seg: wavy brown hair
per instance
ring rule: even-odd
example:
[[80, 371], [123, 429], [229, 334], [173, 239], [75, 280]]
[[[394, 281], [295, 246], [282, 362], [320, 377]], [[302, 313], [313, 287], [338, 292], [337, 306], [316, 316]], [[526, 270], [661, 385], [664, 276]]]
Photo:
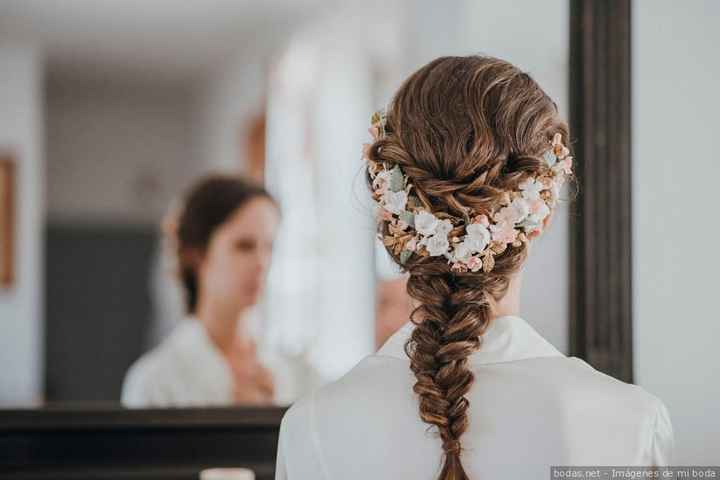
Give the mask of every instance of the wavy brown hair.
[[[548, 167], [542, 156], [554, 135], [559, 132], [568, 146], [568, 126], [559, 116], [556, 105], [529, 75], [506, 61], [486, 56], [441, 57], [420, 68], [405, 81], [395, 95], [386, 113], [385, 134], [369, 147], [369, 160], [400, 166], [412, 183], [419, 198], [438, 217], [450, 219], [456, 227], [467, 224], [470, 215], [489, 214], [502, 204], [503, 193], [513, 190], [526, 178], [546, 172]], [[505, 295], [512, 275], [519, 270], [527, 255], [527, 244], [523, 242], [518, 246], [511, 245], [501, 254], [496, 256], [494, 268], [489, 272], [453, 272], [444, 257], [414, 255], [403, 264], [392, 248], [386, 247], [393, 260], [410, 273], [407, 288], [409, 294], [418, 304], [410, 318], [416, 326], [405, 347], [416, 380], [414, 391], [419, 397], [420, 419], [439, 430], [445, 458], [439, 480], [468, 480], [461, 461], [461, 438], [468, 426], [468, 392], [475, 378], [468, 365], [468, 356], [481, 347], [481, 339], [493, 316], [494, 305]], [[388, 223], [379, 221], [380, 233], [387, 234]]]

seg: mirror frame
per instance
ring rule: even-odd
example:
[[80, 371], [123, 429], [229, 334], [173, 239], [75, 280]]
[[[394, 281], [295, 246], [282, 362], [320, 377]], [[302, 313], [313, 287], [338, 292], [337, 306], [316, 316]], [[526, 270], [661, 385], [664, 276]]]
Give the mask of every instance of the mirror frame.
[[11, 410], [0, 410], [0, 477], [10, 479], [100, 478], [116, 480], [132, 478], [153, 479], [197, 479], [199, 470], [214, 467], [245, 467], [254, 470], [257, 480], [274, 479], [276, 451], [280, 422], [287, 408], [210, 408], [126, 409], [111, 407], [75, 407]]
[[597, 369], [626, 382], [633, 382], [632, 335], [632, 196], [631, 129], [631, 0], [570, 0], [570, 116], [571, 134], [574, 138], [579, 194], [571, 209], [570, 314], [570, 354], [582, 358]]

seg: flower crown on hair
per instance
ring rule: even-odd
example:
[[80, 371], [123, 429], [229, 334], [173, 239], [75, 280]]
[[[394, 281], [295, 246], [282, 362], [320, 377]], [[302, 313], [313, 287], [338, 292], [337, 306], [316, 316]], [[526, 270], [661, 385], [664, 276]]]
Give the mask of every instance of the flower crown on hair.
[[[557, 133], [549, 143], [548, 149], [543, 156], [549, 167], [549, 172], [525, 179], [519, 186], [519, 190], [504, 192], [499, 207], [495, 211], [473, 216], [457, 227], [451, 220], [452, 216], [442, 213], [435, 215], [413, 191], [413, 185], [399, 166], [369, 160], [370, 143], [364, 145], [364, 157], [368, 163], [368, 171], [372, 185], [372, 195], [377, 204], [377, 219], [380, 227], [387, 223], [387, 229], [381, 228], [378, 237], [400, 260], [403, 266], [413, 254], [421, 256], [442, 256], [447, 259], [453, 272], [479, 271], [490, 272], [495, 264], [494, 256], [502, 254], [509, 245], [517, 247], [540, 233], [545, 219], [558, 200], [560, 190], [567, 176], [571, 174], [572, 160], [568, 148], [563, 145], [561, 133]], [[375, 142], [387, 135], [385, 110], [373, 113], [369, 130]]]

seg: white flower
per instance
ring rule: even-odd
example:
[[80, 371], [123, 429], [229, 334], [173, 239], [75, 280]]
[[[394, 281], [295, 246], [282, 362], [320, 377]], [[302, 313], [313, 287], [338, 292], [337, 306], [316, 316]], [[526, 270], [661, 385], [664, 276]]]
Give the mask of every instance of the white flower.
[[396, 214], [400, 214], [404, 210], [407, 203], [408, 196], [406, 192], [402, 190], [397, 192], [393, 192], [389, 190], [386, 190], [383, 196], [383, 200], [385, 208], [392, 213]]
[[453, 255], [454, 261], [461, 262], [465, 263], [469, 258], [472, 253], [472, 247], [466, 239], [465, 241], [455, 245]]
[[512, 206], [508, 206], [500, 209], [494, 216], [494, 220], [498, 223], [514, 223], [514, 221], [517, 216], [517, 211]]
[[528, 219], [520, 225], [524, 230], [526, 234], [528, 234], [534, 231], [541, 231], [542, 227], [541, 223], [537, 222], [534, 222], [529, 219]]
[[550, 214], [550, 210], [545, 202], [539, 202], [539, 206], [536, 212], [533, 213], [528, 216], [528, 221], [534, 223], [538, 223], [542, 221], [546, 217]]
[[434, 235], [424, 240], [426, 241], [424, 242], [430, 256], [438, 256], [447, 253], [449, 247], [449, 243], [446, 235]]
[[516, 198], [511, 204], [512, 207], [514, 207], [517, 213], [517, 218], [514, 223], [518, 223], [526, 218], [530, 211], [529, 205], [526, 199], [522, 198]]
[[482, 252], [490, 241], [491, 237], [489, 229], [482, 224], [477, 223], [475, 224], [471, 224], [466, 227], [467, 236], [463, 243], [467, 243], [468, 247], [474, 252]]
[[555, 200], [559, 199], [561, 189], [563, 181], [560, 177], [556, 177], [552, 183], [551, 188], [552, 193], [553, 197]]
[[438, 235], [442, 235], [447, 236], [453, 228], [452, 222], [446, 219], [441, 221], [440, 221], [436, 227], [435, 234]]
[[540, 197], [540, 192], [545, 189], [545, 186], [540, 182], [534, 178], [528, 178], [519, 185], [519, 186], [522, 191], [522, 196], [529, 200], [534, 200]]
[[416, 231], [425, 236], [433, 235], [435, 232], [439, 222], [437, 218], [430, 213], [423, 211], [415, 214], [414, 219], [414, 223]]
[[463, 241], [454, 247], [454, 257], [455, 261], [465, 262], [466, 263], [471, 256], [476, 253], [482, 253], [487, 246], [490, 240], [490, 232], [486, 229], [484, 234], [480, 235], [467, 235]]

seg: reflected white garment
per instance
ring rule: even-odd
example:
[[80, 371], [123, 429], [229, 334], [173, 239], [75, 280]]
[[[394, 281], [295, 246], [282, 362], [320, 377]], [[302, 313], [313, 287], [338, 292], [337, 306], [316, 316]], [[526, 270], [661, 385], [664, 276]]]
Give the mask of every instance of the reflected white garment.
[[[550, 479], [550, 465], [668, 465], [672, 461], [673, 431], [668, 411], [661, 400], [637, 386], [625, 383], [596, 370], [580, 359], [563, 355], [519, 316], [504, 316], [494, 319], [485, 334], [481, 348], [469, 358], [475, 380], [469, 393], [469, 426], [462, 438], [462, 461], [470, 479]], [[376, 354], [367, 357], [342, 378], [301, 399], [286, 414], [282, 421], [277, 460], [276, 480], [333, 479], [436, 479], [441, 467], [441, 439], [419, 418], [417, 401], [412, 389], [415, 380], [402, 347], [415, 325], [408, 323], [386, 342]]]
[[[190, 316], [176, 327], [160, 345], [144, 355], [133, 364], [126, 375], [122, 390], [122, 403], [128, 407], [226, 406], [233, 404], [233, 377], [230, 367], [212, 342], [201, 323]], [[259, 346], [258, 351], [259, 362], [271, 371], [275, 389], [273, 403], [277, 405], [287, 405], [319, 384], [317, 376], [305, 361], [280, 355]]]

